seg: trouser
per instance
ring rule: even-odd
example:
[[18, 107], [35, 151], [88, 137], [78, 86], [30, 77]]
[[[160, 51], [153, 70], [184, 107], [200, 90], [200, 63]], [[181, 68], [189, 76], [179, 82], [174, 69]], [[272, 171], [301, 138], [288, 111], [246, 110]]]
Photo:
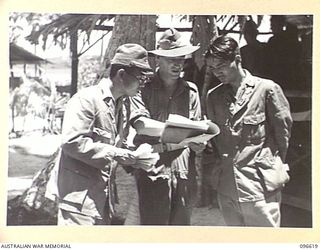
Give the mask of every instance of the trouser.
[[139, 198], [140, 219], [141, 225], [190, 225], [191, 208], [190, 203], [190, 196], [187, 185], [189, 181], [177, 177], [176, 186], [171, 179], [158, 178], [157, 180], [153, 181], [147, 177], [144, 173], [140, 173], [137, 178], [137, 182]]
[[216, 167], [214, 155], [209, 153], [205, 151], [203, 151], [201, 155], [200, 170], [197, 171], [199, 172], [198, 176], [200, 176], [199, 181], [200, 181], [199, 198], [197, 205], [200, 207], [203, 206], [213, 206], [217, 207], [217, 203], [216, 198], [217, 194], [216, 187], [217, 187], [216, 182], [213, 178], [213, 174], [216, 172], [215, 165]]
[[228, 197], [218, 193], [218, 201], [221, 212], [224, 218], [225, 222], [228, 226], [244, 226], [267, 227], [280, 227], [280, 222], [281, 218], [280, 213], [281, 193], [280, 191], [265, 199], [253, 202], [240, 202], [233, 200]]
[[[110, 225], [110, 220], [107, 215], [104, 219], [100, 219], [90, 216], [74, 212], [69, 211], [62, 209], [59, 208], [58, 212], [57, 221], [58, 226], [65, 226], [84, 225]], [[108, 210], [106, 207], [106, 213], [104, 214], [108, 215], [107, 210]]]

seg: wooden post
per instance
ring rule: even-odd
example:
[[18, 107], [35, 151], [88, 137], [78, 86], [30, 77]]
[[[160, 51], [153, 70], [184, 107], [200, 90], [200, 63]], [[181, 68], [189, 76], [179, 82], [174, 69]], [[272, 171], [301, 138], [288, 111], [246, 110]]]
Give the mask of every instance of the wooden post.
[[74, 30], [70, 31], [70, 43], [71, 61], [71, 86], [70, 93], [72, 97], [77, 91], [78, 73], [78, 61], [79, 63], [78, 54], [78, 45], [77, 47], [78, 39], [78, 33], [77, 35], [78, 30]]

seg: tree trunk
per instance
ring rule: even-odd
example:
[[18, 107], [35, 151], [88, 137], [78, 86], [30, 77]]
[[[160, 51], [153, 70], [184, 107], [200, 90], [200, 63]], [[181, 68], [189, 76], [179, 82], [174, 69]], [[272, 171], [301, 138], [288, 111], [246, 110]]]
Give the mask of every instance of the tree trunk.
[[203, 55], [205, 52], [208, 46], [211, 39], [217, 36], [218, 33], [217, 28], [215, 21], [214, 16], [198, 15], [197, 16], [193, 16], [193, 25], [191, 41], [193, 45], [201, 44], [199, 45], [201, 45], [199, 50], [195, 52], [194, 56], [194, 60], [198, 68], [200, 69], [203, 67], [204, 63], [204, 59]]
[[192, 30], [191, 43], [194, 45], [200, 45], [200, 49], [195, 52], [191, 61], [187, 62], [192, 66], [189, 66], [186, 73], [187, 73], [188, 79], [185, 80], [190, 80], [196, 83], [198, 87], [202, 103], [202, 108], [204, 108], [203, 101], [208, 88], [208, 83], [211, 79], [206, 77], [207, 73], [206, 72], [204, 56], [203, 56], [206, 51], [211, 39], [212, 39], [218, 35], [218, 32], [214, 17], [215, 16], [208, 16], [200, 15], [202, 16], [196, 15], [198, 16], [192, 16], [193, 27]]
[[78, 31], [77, 29], [75, 30], [70, 31], [70, 42], [71, 62], [71, 86], [70, 93], [72, 97], [77, 91], [78, 79], [78, 66], [79, 62], [78, 51]]
[[117, 15], [115, 19], [115, 24], [105, 55], [105, 68], [109, 68], [110, 61], [113, 57], [117, 48], [121, 45], [127, 43], [137, 43], [141, 45], [147, 49], [147, 50], [151, 50], [155, 48], [155, 43], [156, 23], [157, 15]]

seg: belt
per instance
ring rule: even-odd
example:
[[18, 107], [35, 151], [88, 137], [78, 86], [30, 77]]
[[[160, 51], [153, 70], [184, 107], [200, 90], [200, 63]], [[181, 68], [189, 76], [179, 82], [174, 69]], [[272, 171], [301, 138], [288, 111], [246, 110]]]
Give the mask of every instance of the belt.
[[180, 149], [185, 148], [185, 146], [182, 146], [178, 144], [166, 143], [160, 143], [158, 144], [152, 145], [153, 149], [153, 152], [158, 153], [160, 153], [172, 151]]

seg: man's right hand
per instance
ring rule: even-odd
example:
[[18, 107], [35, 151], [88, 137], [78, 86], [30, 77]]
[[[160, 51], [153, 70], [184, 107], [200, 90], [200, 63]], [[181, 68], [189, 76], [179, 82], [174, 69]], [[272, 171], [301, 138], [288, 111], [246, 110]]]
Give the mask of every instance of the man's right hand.
[[118, 148], [116, 154], [114, 158], [119, 164], [124, 165], [132, 165], [136, 164], [137, 160], [137, 154], [133, 151], [126, 149]]

